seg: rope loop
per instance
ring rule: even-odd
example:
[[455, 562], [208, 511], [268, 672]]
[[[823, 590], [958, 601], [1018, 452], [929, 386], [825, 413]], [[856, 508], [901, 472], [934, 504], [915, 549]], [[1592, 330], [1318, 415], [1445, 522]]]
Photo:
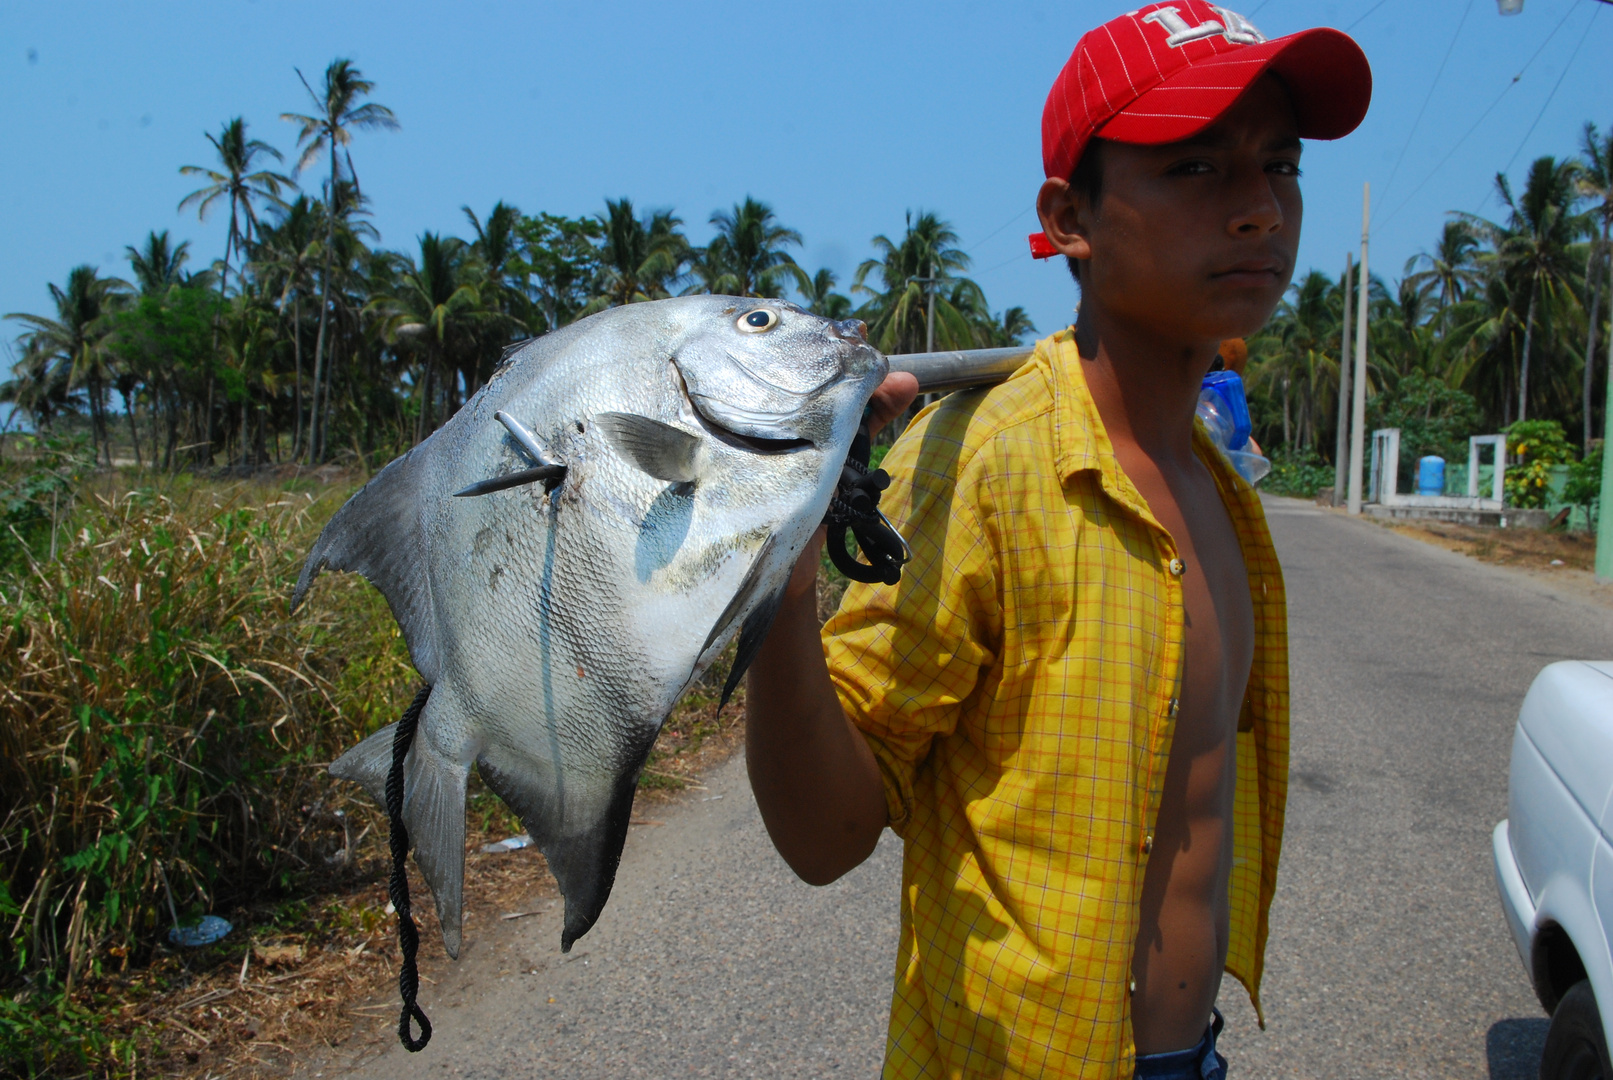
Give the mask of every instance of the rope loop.
[[[411, 842], [403, 818], [406, 759], [417, 729], [420, 716], [432, 689], [428, 684], [420, 689], [398, 723], [394, 736], [392, 761], [386, 784], [385, 799], [389, 823], [389, 841], [392, 865], [389, 887], [390, 897], [398, 919], [397, 930], [401, 959], [398, 981], [402, 1006], [398, 1029], [400, 1041], [408, 1052], [419, 1052], [428, 1044], [432, 1033], [431, 1023], [416, 1002], [419, 980], [416, 956], [419, 942], [418, 929], [412, 917], [406, 861]], [[411, 1021], [417, 1022], [420, 1030], [419, 1039], [412, 1036]]]

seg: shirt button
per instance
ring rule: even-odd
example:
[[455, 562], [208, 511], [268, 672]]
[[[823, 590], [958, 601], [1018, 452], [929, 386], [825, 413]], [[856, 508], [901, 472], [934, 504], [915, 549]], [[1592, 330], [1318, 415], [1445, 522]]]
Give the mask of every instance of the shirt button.
[[1185, 571], [1185, 563], [1179, 558], [1172, 558], [1168, 565], [1168, 569], [1171, 575], [1177, 577], [1182, 576]]
[[1168, 711], [1170, 718], [1178, 718], [1180, 710], [1180, 703], [1178, 698], [1171, 698]]
[[1142, 851], [1145, 855], [1151, 853], [1153, 843], [1153, 839], [1152, 835], [1146, 835], [1143, 841]]

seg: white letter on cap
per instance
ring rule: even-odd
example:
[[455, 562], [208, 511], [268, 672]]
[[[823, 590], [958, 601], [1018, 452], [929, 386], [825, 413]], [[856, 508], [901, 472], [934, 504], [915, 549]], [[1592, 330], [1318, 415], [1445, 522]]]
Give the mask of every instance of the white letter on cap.
[[1263, 43], [1268, 39], [1244, 16], [1217, 5], [1211, 5], [1212, 9], [1220, 15], [1225, 24], [1224, 36], [1228, 41], [1236, 44], [1251, 45]]
[[1154, 22], [1166, 30], [1168, 34], [1166, 44], [1171, 47], [1179, 47], [1189, 42], [1220, 34], [1225, 34], [1223, 24], [1215, 20], [1209, 20], [1197, 26], [1190, 26], [1180, 15], [1177, 8], [1173, 6], [1166, 6], [1157, 9], [1142, 17], [1142, 22]]

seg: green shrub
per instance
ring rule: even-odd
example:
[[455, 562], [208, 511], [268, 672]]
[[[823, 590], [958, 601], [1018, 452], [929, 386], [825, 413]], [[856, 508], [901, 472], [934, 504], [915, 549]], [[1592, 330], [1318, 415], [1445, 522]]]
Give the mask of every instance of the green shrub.
[[1310, 499], [1326, 488], [1332, 488], [1335, 478], [1335, 471], [1332, 465], [1324, 462], [1314, 450], [1305, 448], [1291, 451], [1277, 450], [1272, 455], [1272, 471], [1261, 484], [1261, 489], [1272, 494]]
[[1556, 421], [1534, 420], [1514, 422], [1506, 431], [1508, 465], [1504, 484], [1506, 505], [1519, 508], [1544, 508], [1549, 494], [1550, 470], [1552, 466], [1573, 462], [1573, 451], [1567, 444], [1561, 424]]
[[304, 553], [332, 505], [262, 489], [217, 493], [200, 487], [186, 498], [145, 491], [85, 499], [58, 532], [55, 560], [35, 542], [23, 554], [24, 570], [0, 574], [0, 826], [0, 883], [12, 913], [0, 925], [0, 986], [70, 989], [84, 974], [141, 961], [171, 922], [293, 887], [309, 873], [324, 873], [347, 836], [333, 810], [373, 816], [367, 799], [349, 805], [349, 791], [332, 787], [322, 764], [401, 710], [417, 681], [384, 600], [359, 578], [344, 575], [322, 580], [308, 606], [292, 618], [288, 598]]

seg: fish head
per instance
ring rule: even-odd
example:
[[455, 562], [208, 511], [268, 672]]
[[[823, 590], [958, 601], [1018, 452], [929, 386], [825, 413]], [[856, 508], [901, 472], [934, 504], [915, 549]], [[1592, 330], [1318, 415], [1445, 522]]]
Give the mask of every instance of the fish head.
[[809, 444], [822, 449], [848, 441], [870, 396], [889, 370], [886, 359], [866, 342], [866, 327], [858, 320], [831, 320], [780, 299], [704, 296], [685, 327], [672, 358], [690, 405], [702, 426], [720, 438], [764, 450]]

